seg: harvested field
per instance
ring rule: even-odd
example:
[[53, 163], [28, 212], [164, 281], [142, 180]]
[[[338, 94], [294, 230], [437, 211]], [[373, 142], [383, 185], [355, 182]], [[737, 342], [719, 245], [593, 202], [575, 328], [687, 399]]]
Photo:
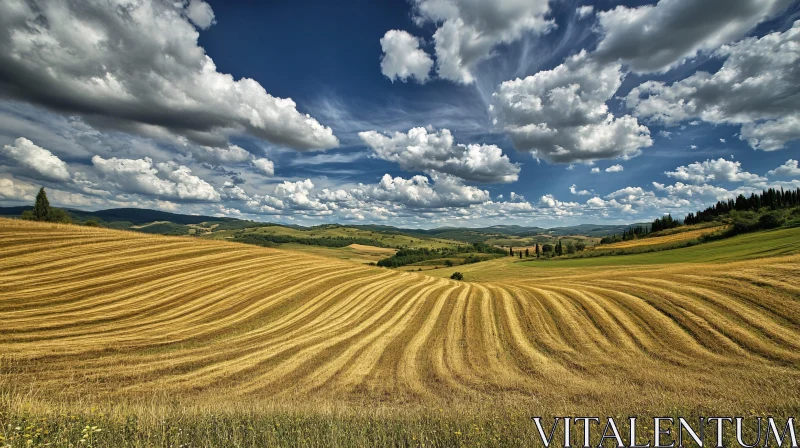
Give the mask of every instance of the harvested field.
[[287, 251], [223, 242], [194, 240], [72, 226], [0, 220], [0, 391], [44, 403], [148, 402], [158, 395], [212, 406], [245, 399], [250, 403], [299, 400], [403, 406], [439, 406], [443, 403], [521, 403], [552, 410], [661, 409], [797, 409], [800, 386], [800, 258], [797, 254], [711, 265], [618, 266], [607, 269], [524, 268], [531, 274], [476, 282], [457, 282], [421, 274], [392, 271]]

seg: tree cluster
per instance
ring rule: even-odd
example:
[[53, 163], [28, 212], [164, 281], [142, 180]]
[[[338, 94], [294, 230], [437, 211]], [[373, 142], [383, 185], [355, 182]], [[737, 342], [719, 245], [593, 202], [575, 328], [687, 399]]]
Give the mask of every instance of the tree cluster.
[[656, 232], [669, 229], [675, 228], [681, 225], [680, 221], [673, 219], [670, 214], [660, 218], [655, 219], [651, 225], [650, 230], [652, 232]]
[[27, 210], [22, 213], [22, 218], [28, 220], [49, 222], [66, 223], [68, 224], [72, 222], [71, 218], [67, 212], [58, 208], [51, 207], [44, 188], [42, 186], [36, 197], [34, 206], [32, 210]]
[[[618, 242], [632, 240], [644, 237], [650, 234], [649, 228], [645, 226], [637, 226], [635, 227], [631, 227], [623, 232], [621, 236], [616, 234], [602, 238], [600, 244], [610, 244]], [[669, 214], [666, 217], [655, 220], [653, 225], [659, 228], [665, 225], [664, 223], [671, 223], [667, 225], [673, 226], [668, 228], [677, 227], [671, 224], [672, 223], [677, 223], [677, 221], [673, 220]]]
[[456, 256], [460, 254], [470, 254], [464, 258], [463, 264], [467, 264], [484, 261], [486, 257], [480, 257], [474, 252], [492, 254], [506, 254], [505, 250], [488, 245], [484, 243], [474, 243], [471, 245], [467, 245], [454, 247], [446, 247], [435, 249], [427, 248], [405, 249], [401, 249], [392, 256], [378, 261], [377, 265], [383, 267], [395, 268], [425, 261]]

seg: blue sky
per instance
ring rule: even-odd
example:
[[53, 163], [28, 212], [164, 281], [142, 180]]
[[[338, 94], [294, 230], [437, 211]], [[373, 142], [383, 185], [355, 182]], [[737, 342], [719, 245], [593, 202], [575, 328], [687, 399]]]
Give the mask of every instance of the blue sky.
[[155, 1], [131, 0], [64, 2], [10, 0], [0, 10], [0, 206], [30, 203], [39, 186], [46, 186], [52, 201], [60, 206], [93, 209], [131, 206], [289, 223], [375, 223], [419, 227], [513, 224], [542, 226], [646, 221], [668, 212], [679, 216], [722, 199], [771, 187], [800, 187], [800, 60], [800, 2], [789, 0], [669, 0], [636, 2], [553, 0], [265, 1]]

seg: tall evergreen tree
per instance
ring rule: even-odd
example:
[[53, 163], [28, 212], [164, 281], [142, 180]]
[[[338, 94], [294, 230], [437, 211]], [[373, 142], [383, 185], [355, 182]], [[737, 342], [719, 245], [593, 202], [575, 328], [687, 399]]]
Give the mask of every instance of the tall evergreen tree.
[[513, 247], [510, 247], [509, 252], [510, 256], [512, 256], [513, 258], [514, 254]]
[[537, 241], [535, 248], [536, 257], [539, 258], [540, 258], [540, 247]]
[[34, 219], [37, 221], [47, 221], [51, 214], [49, 202], [47, 196], [43, 187], [42, 187], [36, 197], [34, 206], [33, 211]]
[[529, 257], [529, 250], [526, 246], [525, 252], [525, 256], [526, 258]]

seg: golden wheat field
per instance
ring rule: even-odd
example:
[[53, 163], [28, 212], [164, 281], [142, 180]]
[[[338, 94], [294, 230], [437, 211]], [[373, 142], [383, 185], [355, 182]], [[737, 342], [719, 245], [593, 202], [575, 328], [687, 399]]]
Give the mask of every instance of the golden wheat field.
[[699, 229], [665, 235], [619, 242], [610, 244], [592, 247], [596, 250], [614, 249], [656, 245], [676, 243], [680, 242], [693, 240], [712, 233], [724, 231], [727, 227], [725, 226], [717, 226], [713, 227], [707, 227]]
[[331, 403], [381, 403], [402, 406], [454, 403], [515, 402], [552, 410], [605, 409], [797, 409], [800, 375], [800, 256], [795, 255], [713, 265], [675, 265], [602, 269], [534, 269], [529, 277], [516, 276], [481, 282], [458, 282], [414, 273], [398, 272], [293, 252], [231, 243], [0, 219], [0, 391], [32, 401], [91, 403], [148, 401], [160, 396], [214, 405], [230, 401], [300, 403], [319, 399]]

